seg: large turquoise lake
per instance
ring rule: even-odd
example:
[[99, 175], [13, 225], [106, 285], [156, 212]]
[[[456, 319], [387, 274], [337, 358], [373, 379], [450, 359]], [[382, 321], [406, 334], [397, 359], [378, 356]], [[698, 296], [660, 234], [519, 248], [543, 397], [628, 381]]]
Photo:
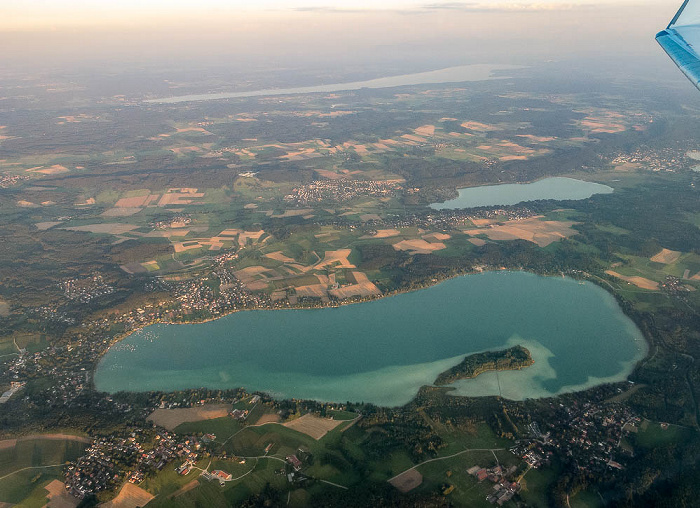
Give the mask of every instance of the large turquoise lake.
[[110, 348], [95, 371], [96, 389], [111, 392], [122, 391], [170, 390], [201, 387], [222, 388], [240, 387], [268, 392], [279, 398], [305, 398], [329, 401], [362, 401], [391, 406], [408, 403], [422, 385], [431, 384], [439, 373], [458, 363], [465, 354], [521, 344], [529, 348], [536, 363], [525, 370], [483, 374], [472, 380], [457, 381], [454, 393], [475, 396], [499, 394], [512, 399], [543, 397], [626, 378], [636, 362], [646, 354], [646, 343], [633, 322], [622, 313], [614, 298], [598, 286], [565, 278], [543, 277], [523, 272], [490, 272], [459, 277], [422, 290], [355, 305], [311, 310], [262, 310], [238, 312], [215, 321], [190, 325], [151, 325]]
[[559, 200], [575, 200], [586, 199], [595, 194], [606, 194], [614, 192], [612, 187], [601, 184], [563, 177], [553, 177], [526, 184], [509, 184], [491, 185], [458, 189], [458, 197], [444, 202], [430, 204], [431, 208], [438, 210], [468, 208], [486, 206], [503, 206], [517, 204], [523, 202], [548, 199]]

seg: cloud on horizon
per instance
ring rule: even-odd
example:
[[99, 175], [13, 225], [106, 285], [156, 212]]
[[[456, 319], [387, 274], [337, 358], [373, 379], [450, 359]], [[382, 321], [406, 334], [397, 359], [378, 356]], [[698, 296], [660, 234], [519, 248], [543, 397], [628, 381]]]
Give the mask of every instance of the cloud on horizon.
[[292, 7], [288, 9], [295, 12], [306, 13], [352, 14], [371, 13], [422, 14], [442, 11], [507, 13], [528, 12], [563, 11], [609, 6], [611, 4], [604, 2], [596, 2], [584, 3], [568, 2], [564, 3], [555, 1], [549, 2], [510, 2], [506, 1], [488, 2], [474, 2], [470, 1], [464, 2], [446, 1], [421, 4], [411, 4], [404, 8], [394, 7], [379, 7], [375, 8], [363, 7], [345, 7], [310, 5], [306, 6]]
[[[458, 2], [450, 1], [425, 4], [419, 7], [424, 10], [451, 10], [481, 12], [491, 12], [504, 11], [506, 12], [533, 11], [570, 10], [574, 9], [595, 7], [596, 3], [570, 3], [548, 2], [494, 2]], [[601, 3], [600, 5], [606, 5]]]

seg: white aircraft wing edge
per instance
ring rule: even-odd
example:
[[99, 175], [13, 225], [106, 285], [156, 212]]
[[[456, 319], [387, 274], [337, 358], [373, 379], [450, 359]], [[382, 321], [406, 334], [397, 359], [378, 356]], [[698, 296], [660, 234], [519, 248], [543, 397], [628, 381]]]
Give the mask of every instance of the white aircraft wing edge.
[[700, 0], [685, 0], [681, 7], [669, 24], [667, 28], [656, 35], [656, 40], [679, 68], [696, 87], [700, 90]]

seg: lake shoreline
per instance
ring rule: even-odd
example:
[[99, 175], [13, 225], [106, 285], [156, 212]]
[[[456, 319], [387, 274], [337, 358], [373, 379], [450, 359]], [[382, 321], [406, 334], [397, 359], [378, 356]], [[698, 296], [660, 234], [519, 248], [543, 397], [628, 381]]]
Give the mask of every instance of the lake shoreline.
[[[109, 349], [119, 342], [150, 325], [157, 324], [169, 325], [174, 324], [200, 324], [215, 321], [220, 318], [228, 316], [241, 310], [320, 310], [326, 308], [338, 308], [348, 306], [357, 303], [365, 303], [371, 301], [380, 300], [390, 296], [397, 296], [408, 293], [414, 293], [422, 289], [428, 289], [444, 282], [460, 277], [492, 272], [499, 273], [524, 273], [549, 278], [564, 276], [564, 273], [538, 273], [534, 271], [518, 270], [507, 270], [501, 267], [490, 267], [486, 270], [471, 270], [446, 276], [431, 278], [411, 287], [398, 289], [384, 294], [380, 296], [360, 299], [347, 302], [319, 303], [311, 306], [299, 305], [284, 307], [276, 307], [270, 306], [247, 309], [237, 309], [222, 315], [204, 319], [173, 322], [165, 320], [156, 320], [139, 328], [120, 335], [113, 340], [95, 364], [91, 378], [91, 384], [95, 387], [95, 374]], [[627, 313], [620, 308], [621, 313], [633, 322], [636, 330], [644, 339], [645, 351], [641, 357], [635, 357], [634, 364], [629, 368], [625, 368], [625, 378], [630, 375], [636, 364], [648, 356], [649, 346], [648, 339], [642, 334], [640, 329]], [[587, 277], [582, 273], [569, 273], [567, 278], [571, 280], [587, 280], [596, 282], [595, 286], [603, 290], [617, 301], [614, 293], [601, 286], [592, 276]], [[146, 389], [142, 390], [124, 390], [137, 392], [160, 391], [169, 391], [165, 389]], [[253, 391], [270, 392], [275, 390], [263, 389], [256, 390], [253, 386], [246, 387]], [[459, 358], [454, 362], [459, 364]], [[185, 388], [172, 388], [176, 390]]]
[[[487, 267], [481, 270], [470, 270], [436, 278], [432, 278], [430, 282], [419, 283], [417, 287], [413, 287], [397, 289], [376, 296], [358, 297], [344, 301], [321, 303], [310, 305], [290, 305], [286, 307], [273, 306], [237, 309], [229, 310], [219, 315], [201, 319], [177, 321], [171, 321], [163, 319], [154, 320], [144, 324], [140, 327], [114, 337], [104, 352], [100, 355], [92, 369], [92, 374], [90, 384], [94, 388], [94, 374], [107, 351], [114, 345], [146, 327], [158, 324], [174, 325], [176, 324], [191, 325], [211, 322], [241, 311], [268, 310], [292, 310], [337, 308], [342, 306], [368, 302], [429, 288], [440, 283], [457, 277], [481, 273], [488, 271], [502, 271], [506, 269], [495, 267]], [[486, 187], [496, 187], [504, 185], [525, 185], [534, 184], [550, 178], [560, 178], [605, 186], [596, 182], [592, 182], [566, 175], [567, 176], [546, 176], [532, 181], [513, 184], [506, 183], [494, 184]], [[557, 276], [561, 274], [542, 273], [525, 270], [515, 270], [507, 269], [508, 271], [524, 271], [545, 277], [550, 276]], [[614, 296], [616, 295], [600, 284], [600, 282], [591, 277], [590, 280], [607, 291]], [[484, 186], [476, 186], [460, 188], [456, 190], [483, 188]], [[430, 205], [443, 204], [451, 200], [447, 200], [441, 203], [434, 203]], [[645, 342], [650, 345], [649, 341], [645, 336]], [[578, 279], [568, 274], [571, 278]], [[584, 276], [585, 281], [589, 279]]]
[[[566, 175], [557, 175], [555, 176], [547, 176], [526, 182], [507, 182], [485, 185], [478, 185], [456, 188], [456, 196], [441, 202], [429, 203], [428, 208], [439, 211], [448, 210], [521, 205], [528, 202], [543, 200], [552, 200], [559, 201], [587, 199], [598, 194], [609, 194], [614, 192], [614, 188], [607, 185]], [[510, 190], [517, 198], [508, 198], [502, 203], [496, 203], [494, 199], [502, 199], [488, 195], [492, 192], [497, 192], [502, 195], [505, 187], [506, 196]], [[556, 188], [544, 189], [537, 188], [549, 184]], [[586, 187], [586, 191], [581, 194], [577, 192], [583, 190], [575, 187]], [[555, 193], [570, 193], [563, 197]], [[476, 196], [477, 192], [486, 196]], [[478, 201], [485, 197], [485, 201]]]

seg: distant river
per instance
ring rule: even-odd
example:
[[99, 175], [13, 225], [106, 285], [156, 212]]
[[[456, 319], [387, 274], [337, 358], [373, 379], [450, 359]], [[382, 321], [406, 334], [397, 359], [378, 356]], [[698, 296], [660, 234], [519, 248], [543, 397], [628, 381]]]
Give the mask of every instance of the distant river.
[[431, 384], [439, 373], [458, 363], [465, 354], [522, 344], [531, 350], [536, 364], [521, 371], [482, 374], [475, 379], [455, 382], [456, 393], [473, 396], [499, 394], [512, 399], [543, 397], [625, 378], [646, 352], [646, 344], [636, 326], [623, 313], [612, 296], [592, 283], [582, 283], [566, 278], [543, 277], [523, 272], [491, 272], [455, 278], [426, 289], [359, 304], [313, 310], [262, 310], [238, 312], [205, 324], [149, 326], [110, 348], [95, 371], [96, 389], [109, 392], [123, 391], [172, 390], [197, 387], [224, 388], [242, 387], [269, 392], [279, 398], [305, 398], [329, 401], [362, 401], [391, 406], [406, 404], [423, 384]]
[[159, 103], [168, 104], [192, 101], [200, 101], [237, 98], [329, 92], [356, 90], [364, 88], [385, 88], [414, 85], [448, 83], [455, 82], [480, 81], [498, 78], [493, 75], [493, 71], [519, 69], [523, 66], [486, 64], [474, 64], [447, 68], [433, 71], [386, 77], [363, 81], [291, 88], [281, 89], [267, 89], [250, 91], [197, 94], [170, 97], [145, 100], [146, 103]]
[[435, 210], [469, 208], [487, 206], [499, 206], [512, 205], [522, 202], [547, 199], [562, 200], [575, 200], [586, 199], [595, 194], [607, 194], [613, 192], [613, 188], [606, 185], [569, 178], [561, 177], [551, 177], [527, 184], [509, 184], [491, 185], [458, 189], [459, 197], [440, 203], [434, 203], [429, 206]]

